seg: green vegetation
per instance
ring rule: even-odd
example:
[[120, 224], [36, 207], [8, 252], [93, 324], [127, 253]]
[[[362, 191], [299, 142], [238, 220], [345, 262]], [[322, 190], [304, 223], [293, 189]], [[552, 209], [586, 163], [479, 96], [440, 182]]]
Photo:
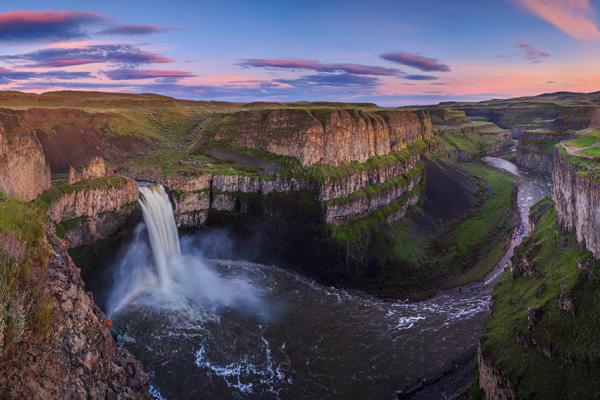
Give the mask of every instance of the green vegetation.
[[600, 158], [600, 146], [595, 146], [597, 147], [593, 147], [582, 150], [581, 151], [580, 153], [586, 156], [588, 156], [594, 158]]
[[590, 156], [584, 157], [567, 153], [565, 147], [559, 145], [558, 150], [560, 157], [566, 161], [571, 164], [577, 169], [577, 173], [581, 176], [591, 180], [595, 182], [600, 183], [600, 160], [595, 157], [596, 152], [592, 152]]
[[449, 155], [454, 158], [452, 155], [458, 151], [460, 159], [474, 159], [497, 149], [507, 141], [506, 134], [497, 126], [493, 123], [488, 121], [483, 117], [479, 118], [468, 118], [466, 122], [455, 125], [434, 124], [434, 128], [438, 135], [442, 141], [442, 150], [439, 155]]
[[396, 223], [386, 225], [375, 234], [369, 257], [372, 263], [379, 266], [381, 271], [377, 279], [381, 285], [411, 288], [432, 287], [435, 282], [438, 286], [456, 286], [481, 278], [494, 267], [502, 254], [513, 226], [513, 203], [516, 190], [512, 177], [483, 165], [470, 163], [461, 165], [471, 174], [479, 178], [482, 186], [481, 205], [467, 217], [445, 227], [439, 227], [433, 232], [424, 231], [420, 225], [422, 219], [418, 211], [407, 218]]
[[590, 135], [584, 135], [586, 136], [581, 136], [577, 138], [567, 142], [566, 143], [567, 146], [578, 148], [588, 147], [600, 142], [600, 136]]
[[350, 162], [339, 166], [327, 165], [315, 165], [308, 168], [308, 175], [313, 179], [319, 182], [325, 181], [329, 179], [339, 179], [366, 171], [370, 171], [396, 165], [400, 163], [408, 163], [411, 158], [428, 151], [431, 147], [434, 141], [427, 141], [419, 140], [409, 145], [400, 151], [394, 152], [381, 156], [372, 157], [364, 162]]
[[421, 177], [423, 173], [423, 168], [417, 165], [405, 174], [397, 176], [388, 180], [381, 184], [375, 184], [369, 185], [344, 197], [335, 198], [327, 202], [327, 205], [338, 205], [351, 203], [360, 199], [370, 199], [387, 190], [394, 187], [407, 187], [411, 181], [412, 182]]
[[[600, 360], [600, 326], [597, 322], [600, 303], [600, 262], [593, 259], [590, 253], [581, 249], [572, 235], [561, 231], [553, 205], [549, 199], [544, 199], [531, 209], [531, 218], [536, 225], [532, 233], [516, 250], [515, 264], [516, 274], [505, 273], [495, 291], [495, 312], [487, 324], [483, 336], [483, 349], [505, 372], [516, 389], [518, 399], [547, 398], [575, 399], [592, 398], [600, 391], [600, 382], [597, 375], [597, 365]], [[520, 273], [526, 260], [538, 277], [533, 279]], [[535, 315], [534, 321], [528, 320], [528, 315]]]
[[37, 335], [43, 335], [48, 328], [52, 309], [49, 297], [43, 293], [41, 286], [45, 274], [49, 251], [48, 246], [44, 238], [45, 230], [45, 217], [35, 206], [13, 200], [0, 200], [0, 358], [18, 351], [18, 347], [26, 332], [30, 331]]
[[520, 140], [518, 147], [519, 151], [523, 151], [525, 153], [535, 153], [545, 155], [551, 157], [554, 147], [561, 141], [569, 137], [569, 135], [564, 133], [545, 130], [529, 130], [523, 134]]
[[413, 190], [407, 193], [400, 199], [386, 206], [380, 208], [368, 215], [348, 222], [342, 225], [329, 225], [329, 226], [334, 243], [352, 253], [354, 253], [353, 249], [363, 246], [365, 237], [370, 237], [373, 231], [380, 227], [382, 224], [386, 224], [389, 218], [401, 210], [406, 207], [408, 201], [419, 196], [423, 189], [423, 185], [421, 184], [416, 186]]

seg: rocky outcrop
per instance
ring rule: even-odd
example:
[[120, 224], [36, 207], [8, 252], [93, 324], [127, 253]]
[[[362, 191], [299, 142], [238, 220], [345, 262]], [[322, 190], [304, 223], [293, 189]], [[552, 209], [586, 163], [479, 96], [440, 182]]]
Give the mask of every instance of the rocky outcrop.
[[551, 173], [553, 165], [553, 147], [561, 141], [567, 139], [570, 135], [554, 132], [527, 131], [522, 134], [516, 149], [516, 158], [517, 164], [527, 168], [538, 172], [547, 174]]
[[415, 167], [411, 173], [406, 175], [400, 175], [384, 184], [379, 186], [370, 187], [368, 191], [361, 191], [355, 192], [347, 196], [334, 199], [325, 203], [325, 222], [338, 225], [362, 217], [371, 213], [398, 200], [411, 191], [421, 182], [422, 176], [422, 168]]
[[497, 366], [491, 358], [487, 357], [481, 343], [478, 346], [477, 358], [479, 369], [479, 385], [486, 395], [486, 399], [493, 400], [514, 400], [516, 397], [514, 388], [499, 366]]
[[51, 317], [46, 335], [38, 337], [27, 331], [22, 341], [24, 349], [0, 363], [0, 386], [3, 398], [12, 399], [150, 399], [148, 388], [148, 378], [139, 362], [127, 351], [118, 347], [113, 339], [105, 316], [94, 303], [91, 294], [85, 292], [78, 268], [74, 265], [67, 253], [67, 244], [49, 232], [48, 237], [51, 249], [45, 276], [36, 276], [42, 291], [50, 300]]
[[[267, 109], [236, 112], [221, 121], [214, 129], [215, 139], [228, 141], [237, 146], [265, 150], [272, 153], [294, 157], [300, 161], [303, 166], [318, 164], [338, 165], [352, 161], [363, 162], [374, 156], [379, 156], [403, 149], [408, 145], [420, 139], [432, 137], [432, 125], [427, 111], [396, 110], [380, 111], [365, 111], [358, 109], [311, 109], [291, 108], [289, 109]], [[192, 146], [192, 152], [199, 151], [202, 146], [201, 142]]]
[[69, 184], [74, 184], [83, 181], [91, 180], [100, 178], [106, 176], [106, 166], [104, 160], [100, 157], [95, 157], [85, 166], [79, 171], [72, 167], [71, 166], [69, 170], [68, 181]]
[[15, 118], [10, 114], [0, 110], [0, 189], [6, 192], [9, 196], [28, 201], [34, 199], [43, 191], [51, 186], [50, 167], [46, 161], [42, 147], [33, 130], [22, 130], [14, 129], [16, 122]]
[[554, 202], [560, 224], [566, 230], [575, 234], [577, 241], [592, 253], [595, 258], [600, 258], [600, 172], [596, 166], [596, 170], [590, 170], [582, 162], [582, 166], [570, 161], [563, 148], [557, 147], [554, 151], [554, 165], [552, 173], [552, 198]]
[[347, 196], [372, 185], [380, 185], [393, 178], [404, 175], [414, 168], [419, 162], [422, 156], [419, 151], [408, 151], [406, 155], [402, 157], [397, 157], [394, 162], [366, 168], [344, 176], [329, 178], [320, 183], [319, 194], [320, 200], [326, 201]]
[[136, 184], [133, 180], [118, 176], [112, 176], [86, 182], [82, 184], [61, 186], [53, 189], [57, 196], [48, 207], [47, 214], [51, 221], [57, 225], [57, 230], [68, 242], [70, 247], [76, 247], [94, 242], [108, 237], [118, 231], [123, 225], [137, 210], [138, 189]]

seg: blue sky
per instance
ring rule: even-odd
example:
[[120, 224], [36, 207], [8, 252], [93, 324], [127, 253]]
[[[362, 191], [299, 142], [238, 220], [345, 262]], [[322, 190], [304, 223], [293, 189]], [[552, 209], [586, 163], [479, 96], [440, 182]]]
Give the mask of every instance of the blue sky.
[[117, 1], [90, 2], [57, 0], [50, 4], [46, 1], [3, 1], [0, 7], [0, 88], [39, 92], [64, 89], [85, 89], [132, 92], [155, 92], [184, 98], [241, 101], [268, 100], [282, 101], [299, 100], [371, 101], [385, 105], [420, 104], [451, 100], [476, 100], [494, 97], [509, 97], [561, 90], [584, 91], [600, 90], [600, 34], [597, 15], [598, 2], [587, 0], [396, 1], [367, 3], [363, 1]]

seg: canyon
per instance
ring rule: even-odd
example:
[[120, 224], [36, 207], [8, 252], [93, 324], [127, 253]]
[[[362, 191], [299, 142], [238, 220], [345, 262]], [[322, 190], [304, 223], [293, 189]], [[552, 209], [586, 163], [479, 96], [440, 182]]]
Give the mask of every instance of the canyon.
[[[564, 329], [586, 326], [586, 293], [596, 290], [593, 278], [600, 256], [600, 178], [597, 157], [579, 155], [595, 146], [598, 111], [588, 105], [594, 94], [548, 94], [539, 97], [475, 103], [444, 103], [434, 107], [390, 109], [372, 105], [285, 103], [253, 104], [181, 101], [161, 96], [60, 92], [40, 95], [0, 93], [0, 185], [5, 216], [0, 212], [3, 269], [23, 265], [44, 271], [12, 284], [13, 298], [2, 299], [3, 362], [0, 372], [0, 385], [10, 398], [28, 397], [53, 398], [63, 391], [93, 398], [149, 398], [149, 379], [138, 360], [115, 343], [106, 317], [85, 290], [78, 266], [87, 274], [100, 267], [100, 254], [130, 237], [141, 219], [138, 184], [162, 184], [173, 206], [175, 222], [183, 233], [225, 228], [241, 238], [268, 237], [254, 253], [239, 256], [252, 261], [278, 263], [322, 283], [362, 290], [381, 298], [429, 298], [439, 291], [482, 279], [498, 262], [516, 222], [513, 210], [517, 192], [512, 177], [476, 163], [483, 156], [507, 151], [517, 137], [516, 152], [505, 155], [520, 166], [552, 177], [551, 197], [534, 206], [531, 217], [532, 234], [517, 248], [511, 262], [513, 272], [504, 274], [493, 296], [492, 314], [483, 331], [478, 350], [479, 388], [487, 398], [527, 398], [540, 389], [537, 379], [523, 377], [523, 361], [510, 358], [525, 348], [529, 362], [544, 356], [540, 375], [551, 381], [562, 367], [578, 371], [593, 363], [595, 354], [586, 358], [558, 333], [556, 339], [543, 336], [543, 326], [558, 324]], [[39, 317], [42, 329], [30, 321], [14, 336], [17, 319], [3, 316], [41, 293], [46, 297], [28, 311]], [[32, 233], [20, 229], [33, 213], [43, 230]], [[559, 250], [572, 256], [561, 265], [539, 261], [552, 259]], [[544, 241], [550, 227], [558, 230], [554, 249]], [[75, 378], [67, 382], [60, 378], [59, 370], [73, 371]], [[512, 281], [530, 290], [526, 296], [514, 291]], [[473, 220], [486, 222], [474, 228]]]

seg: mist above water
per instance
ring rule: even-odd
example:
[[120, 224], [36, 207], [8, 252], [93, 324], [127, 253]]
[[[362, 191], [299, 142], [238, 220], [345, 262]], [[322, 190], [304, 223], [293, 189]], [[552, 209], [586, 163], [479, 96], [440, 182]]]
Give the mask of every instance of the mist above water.
[[107, 312], [110, 317], [129, 305], [151, 306], [155, 308], [180, 308], [194, 305], [213, 309], [220, 306], [233, 306], [257, 310], [261, 309], [260, 291], [241, 276], [227, 278], [217, 273], [212, 265], [203, 258], [199, 248], [186, 241], [181, 246], [170, 201], [162, 186], [140, 187], [140, 203], [143, 213], [144, 225], [140, 225], [136, 228], [133, 241], [119, 261], [114, 273], [114, 285], [107, 299]]

